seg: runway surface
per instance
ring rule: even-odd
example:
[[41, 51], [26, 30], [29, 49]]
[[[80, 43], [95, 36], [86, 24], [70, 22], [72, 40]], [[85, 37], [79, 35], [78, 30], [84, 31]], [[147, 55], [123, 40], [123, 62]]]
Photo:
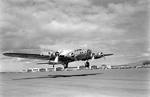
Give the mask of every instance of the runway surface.
[[59, 72], [61, 71], [55, 72], [45, 72], [39, 73], [41, 72], [35, 73], [1, 73], [0, 76], [1, 77], [0, 86], [1, 92], [0, 97], [150, 97], [150, 69], [129, 69], [127, 70], [96, 70], [76, 71], [67, 71]]

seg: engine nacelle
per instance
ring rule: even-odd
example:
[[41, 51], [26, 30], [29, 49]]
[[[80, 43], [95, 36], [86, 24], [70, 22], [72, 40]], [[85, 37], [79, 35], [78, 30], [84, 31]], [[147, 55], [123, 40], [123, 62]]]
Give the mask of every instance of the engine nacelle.
[[55, 52], [55, 56], [59, 56], [61, 54], [59, 52]]
[[103, 55], [103, 52], [98, 52], [97, 55]]

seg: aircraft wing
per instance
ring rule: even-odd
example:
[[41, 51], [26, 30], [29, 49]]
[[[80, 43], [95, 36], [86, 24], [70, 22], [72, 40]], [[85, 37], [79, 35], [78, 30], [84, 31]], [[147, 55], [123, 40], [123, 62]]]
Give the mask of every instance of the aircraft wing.
[[54, 59], [54, 58], [47, 55], [34, 54], [22, 53], [3, 53], [3, 55], [11, 57], [15, 57], [24, 58], [34, 59], [38, 59], [45, 60]]
[[[3, 55], [11, 57], [16, 57], [23, 58], [34, 59], [47, 60], [55, 60], [56, 56], [53, 55], [53, 56], [46, 55], [36, 54], [20, 53], [3, 53]], [[71, 58], [66, 56], [60, 55], [59, 58], [60, 61], [69, 61], [74, 59]]]
[[115, 54], [104, 54], [101, 56], [110, 56]]
[[95, 59], [102, 58], [102, 57], [114, 55], [115, 54], [101, 54], [99, 55], [95, 55]]

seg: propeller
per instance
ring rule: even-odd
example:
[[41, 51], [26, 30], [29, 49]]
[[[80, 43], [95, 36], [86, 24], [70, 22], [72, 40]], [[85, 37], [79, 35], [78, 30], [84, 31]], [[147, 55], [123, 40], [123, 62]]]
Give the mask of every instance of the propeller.
[[[60, 53], [58, 52], [53, 53], [49, 54], [50, 59], [52, 56], [56, 56], [53, 62], [54, 63], [58, 63], [59, 59], [59, 57]], [[52, 63], [52, 62], [49, 58], [49, 64]]]
[[59, 59], [60, 52], [59, 54], [59, 52], [55, 52], [55, 57], [56, 55], [54, 62], [58, 63]]
[[95, 58], [95, 53], [93, 53], [91, 54], [92, 60], [92, 62]]
[[[58, 64], [60, 53], [58, 52], [48, 52], [49, 57], [49, 61], [45, 63], [36, 63], [39, 64], [46, 64], [53, 65], [53, 69], [54, 67], [54, 65]], [[54, 57], [55, 55], [55, 57], [54, 61], [51, 61], [50, 58], [53, 57]]]
[[54, 62], [58, 63], [59, 59], [58, 61], [59, 57], [60, 56], [56, 56]]

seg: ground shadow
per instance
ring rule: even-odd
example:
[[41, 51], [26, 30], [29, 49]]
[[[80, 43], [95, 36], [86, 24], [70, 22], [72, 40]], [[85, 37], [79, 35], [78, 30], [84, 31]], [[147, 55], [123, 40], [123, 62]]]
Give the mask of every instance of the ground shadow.
[[30, 79], [34, 79], [47, 78], [54, 78], [67, 77], [72, 77], [85, 76], [93, 75], [104, 74], [102, 73], [94, 73], [90, 74], [84, 74], [70, 75], [50, 75], [37, 77], [31, 77], [25, 78], [13, 79], [14, 80], [23, 80]]

